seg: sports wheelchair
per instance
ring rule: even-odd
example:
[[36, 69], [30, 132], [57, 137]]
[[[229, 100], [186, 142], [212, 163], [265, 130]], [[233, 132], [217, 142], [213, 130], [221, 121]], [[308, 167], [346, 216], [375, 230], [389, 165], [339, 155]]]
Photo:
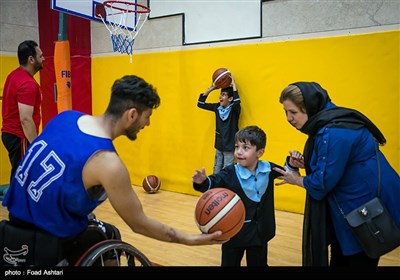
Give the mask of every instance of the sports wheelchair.
[[[72, 239], [60, 238], [51, 235], [41, 230], [17, 226], [6, 220], [0, 221], [0, 266], [12, 266], [16, 267], [21, 266], [25, 267], [30, 266], [128, 266], [132, 267], [141, 266], [152, 266], [152, 264], [144, 254], [131, 245], [123, 241], [107, 239], [104, 233], [96, 227], [90, 227], [77, 238]], [[93, 245], [87, 250], [88, 239]], [[84, 248], [80, 245], [87, 244]]]

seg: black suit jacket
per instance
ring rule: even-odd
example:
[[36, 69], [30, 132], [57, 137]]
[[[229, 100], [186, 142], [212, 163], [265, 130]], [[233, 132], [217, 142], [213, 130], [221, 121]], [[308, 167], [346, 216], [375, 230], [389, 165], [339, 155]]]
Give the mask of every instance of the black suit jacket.
[[[238, 247], [263, 246], [275, 236], [276, 227], [274, 205], [274, 180], [281, 174], [273, 170], [269, 173], [269, 183], [266, 191], [259, 202], [256, 202], [248, 198], [244, 192], [237, 177], [234, 165], [230, 165], [221, 170], [220, 172], [209, 176], [211, 182], [211, 186], [208, 179], [201, 184], [193, 183], [194, 190], [205, 192], [210, 189], [222, 187], [233, 191], [241, 198], [245, 206], [246, 212], [246, 216], [245, 221], [249, 220], [251, 221], [245, 223], [240, 231], [225, 244], [225, 246]], [[280, 166], [270, 162], [271, 168]]]

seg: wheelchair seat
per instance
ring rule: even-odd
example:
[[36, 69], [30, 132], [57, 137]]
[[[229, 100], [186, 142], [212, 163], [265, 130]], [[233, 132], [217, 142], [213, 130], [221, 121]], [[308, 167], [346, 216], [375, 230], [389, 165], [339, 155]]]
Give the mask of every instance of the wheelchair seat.
[[151, 266], [152, 264], [144, 254], [131, 245], [119, 239], [107, 239], [107, 235], [98, 227], [89, 224], [87, 230], [77, 236], [70, 238], [59, 238], [39, 229], [35, 228], [18, 225], [7, 220], [0, 221], [0, 266], [96, 266], [106, 266], [108, 260], [113, 261], [111, 265], [122, 266]]
[[62, 262], [62, 255], [63, 239], [58, 238], [38, 229], [25, 228], [17, 226], [6, 220], [0, 221], [0, 249], [1, 253], [0, 260], [0, 266], [48, 266], [46, 265], [54, 266]]
[[75, 263], [86, 250], [95, 244], [99, 242], [107, 239], [105, 233], [93, 226], [89, 226], [87, 230], [73, 238], [59, 238], [37, 228], [25, 227], [15, 224], [7, 220], [0, 221], [0, 266], [67, 266]]

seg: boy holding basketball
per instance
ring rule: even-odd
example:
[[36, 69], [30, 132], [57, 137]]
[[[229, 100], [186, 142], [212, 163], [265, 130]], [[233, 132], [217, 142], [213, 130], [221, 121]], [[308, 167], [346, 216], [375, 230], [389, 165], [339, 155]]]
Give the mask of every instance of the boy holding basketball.
[[230, 87], [224, 88], [221, 89], [218, 103], [206, 103], [206, 100], [210, 92], [211, 92], [219, 88], [214, 85], [210, 86], [206, 91], [199, 96], [197, 106], [202, 109], [213, 111], [216, 116], [216, 122], [215, 141], [214, 146], [216, 150], [215, 154], [214, 167], [213, 172], [217, 173], [226, 166], [233, 164], [234, 160], [234, 151], [235, 147], [234, 138], [235, 134], [238, 130], [238, 125], [241, 109], [240, 98], [232, 75], [232, 82]]
[[237, 163], [226, 167], [217, 173], [207, 176], [204, 168], [201, 170], [196, 170], [192, 178], [193, 186], [195, 190], [203, 192], [213, 188], [223, 187], [228, 189], [239, 195], [245, 205], [246, 213], [244, 224], [240, 231], [226, 243], [222, 244], [222, 253], [221, 266], [239, 266], [246, 251], [246, 256], [247, 266], [267, 266], [268, 241], [274, 237], [276, 228], [274, 206], [274, 180], [281, 175], [272, 169], [275, 167], [281, 167], [271, 162], [259, 160], [264, 153], [266, 145], [266, 134], [262, 129], [256, 126], [248, 126], [238, 131], [235, 135], [235, 149], [234, 153]]

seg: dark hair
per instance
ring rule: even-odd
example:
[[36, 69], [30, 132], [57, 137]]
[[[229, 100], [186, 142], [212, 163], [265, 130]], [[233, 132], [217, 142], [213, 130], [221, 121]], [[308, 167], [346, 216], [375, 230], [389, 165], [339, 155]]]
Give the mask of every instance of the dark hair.
[[221, 89], [221, 93], [223, 92], [227, 93], [228, 98], [229, 97], [233, 97], [233, 87], [226, 87], [228, 88], [223, 88]]
[[235, 143], [240, 142], [244, 143], [249, 141], [251, 145], [255, 145], [256, 146], [258, 150], [262, 149], [266, 147], [266, 142], [267, 138], [265, 133], [262, 129], [257, 126], [248, 126], [239, 130], [235, 135]]
[[36, 55], [37, 55], [36, 51], [36, 47], [38, 47], [38, 45], [35, 41], [31, 40], [27, 40], [19, 44], [18, 49], [18, 56], [19, 64], [22, 65], [26, 65], [30, 56], [34, 57], [36, 60]]
[[111, 98], [108, 106], [105, 112], [116, 117], [120, 117], [127, 110], [131, 108], [136, 108], [139, 113], [141, 113], [147, 109], [153, 109], [157, 108], [160, 104], [160, 98], [157, 93], [156, 89], [150, 84], [143, 79], [134, 75], [127, 75], [115, 81], [112, 87]]

